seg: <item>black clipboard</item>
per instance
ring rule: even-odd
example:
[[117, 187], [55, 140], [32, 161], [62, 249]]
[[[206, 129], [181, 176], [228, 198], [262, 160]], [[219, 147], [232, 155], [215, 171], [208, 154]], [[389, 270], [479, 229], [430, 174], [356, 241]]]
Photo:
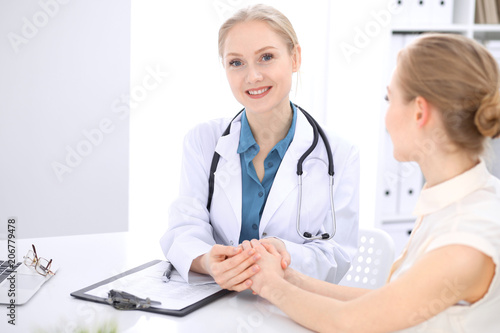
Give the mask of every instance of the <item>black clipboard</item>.
[[[107, 299], [87, 294], [86, 292], [119, 279], [123, 277], [137, 272], [161, 262], [163, 260], [154, 260], [109, 278], [77, 291], [70, 293], [71, 296], [80, 299], [99, 303], [108, 304]], [[230, 290], [223, 289], [203, 299], [184, 308], [178, 310], [159, 308], [153, 306], [137, 310], [168, 315], [182, 317], [198, 309], [231, 292]], [[154, 299], [154, 295], [150, 297]]]

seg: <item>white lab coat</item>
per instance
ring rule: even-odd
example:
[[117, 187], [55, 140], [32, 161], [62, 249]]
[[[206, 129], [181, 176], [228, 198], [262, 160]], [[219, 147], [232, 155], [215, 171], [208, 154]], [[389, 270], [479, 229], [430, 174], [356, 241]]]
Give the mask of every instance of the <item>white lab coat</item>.
[[[214, 244], [238, 246], [242, 216], [242, 188], [240, 156], [237, 152], [241, 126], [241, 115], [232, 122], [230, 134], [220, 137], [229, 123], [228, 119], [220, 119], [196, 126], [185, 136], [179, 197], [170, 207], [168, 229], [160, 241], [163, 252], [186, 281], [192, 261], [197, 257], [209, 251]], [[359, 151], [352, 145], [337, 137], [329, 135], [335, 165], [334, 201], [337, 224], [336, 235], [330, 240], [305, 241], [297, 234], [296, 223], [298, 194], [297, 161], [313, 142], [312, 128], [303, 114], [298, 110], [295, 134], [277, 172], [260, 221], [259, 238], [274, 237], [282, 240], [291, 256], [291, 267], [303, 273], [316, 278], [337, 283], [349, 269], [351, 261], [357, 251], [359, 192]], [[328, 159], [321, 137], [317, 146], [303, 164], [303, 186], [301, 216], [301, 232], [308, 231], [314, 235], [320, 232], [330, 232], [332, 227], [330, 209]], [[215, 186], [210, 214], [206, 208], [208, 195], [208, 180], [214, 149], [221, 155], [215, 175]]]

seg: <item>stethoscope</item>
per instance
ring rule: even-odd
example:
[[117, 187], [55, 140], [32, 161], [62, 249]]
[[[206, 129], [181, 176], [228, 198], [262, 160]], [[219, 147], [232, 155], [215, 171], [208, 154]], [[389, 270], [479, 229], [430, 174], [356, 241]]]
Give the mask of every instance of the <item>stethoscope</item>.
[[[304, 115], [313, 129], [313, 141], [311, 145], [299, 159], [297, 164], [298, 186], [298, 205], [296, 225], [297, 232], [299, 236], [306, 240], [329, 240], [333, 238], [336, 232], [336, 221], [333, 197], [334, 173], [334, 165], [331, 148], [328, 140], [324, 132], [315, 119], [299, 106], [295, 105]], [[322, 138], [328, 155], [328, 165], [330, 201], [332, 226], [332, 234], [324, 233], [320, 235], [313, 236], [311, 233], [307, 232], [302, 233], [300, 226], [300, 218], [302, 198], [302, 176], [303, 172], [302, 167], [303, 162], [317, 146], [319, 135]], [[210, 210], [215, 184], [215, 174], [220, 156], [217, 152], [214, 152], [211, 164], [209, 180], [209, 192], [207, 204], [208, 212]], [[244, 110], [243, 108], [231, 121], [221, 137], [228, 135], [230, 132], [231, 124]]]

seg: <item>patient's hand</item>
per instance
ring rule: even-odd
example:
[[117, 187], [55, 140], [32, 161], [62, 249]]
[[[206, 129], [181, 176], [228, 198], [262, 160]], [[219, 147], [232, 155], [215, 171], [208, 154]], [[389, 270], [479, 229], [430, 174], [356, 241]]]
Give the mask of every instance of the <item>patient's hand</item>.
[[290, 265], [291, 261], [291, 257], [287, 250], [285, 245], [284, 242], [277, 238], [271, 237], [272, 238], [267, 238], [260, 240], [260, 243], [269, 251], [267, 252], [271, 252], [269, 246], [270, 246], [274, 247], [277, 252], [279, 253], [282, 258], [281, 262], [281, 266], [284, 270], [285, 269]]
[[257, 264], [259, 268], [259, 272], [254, 275], [250, 278], [251, 283], [247, 283], [255, 293], [259, 294], [263, 286], [270, 281], [274, 279], [283, 279], [285, 274], [281, 264], [282, 262], [282, 257], [280, 253], [272, 246], [262, 244], [257, 240], [252, 240], [251, 243], [253, 247], [260, 256], [261, 257], [258, 261]]

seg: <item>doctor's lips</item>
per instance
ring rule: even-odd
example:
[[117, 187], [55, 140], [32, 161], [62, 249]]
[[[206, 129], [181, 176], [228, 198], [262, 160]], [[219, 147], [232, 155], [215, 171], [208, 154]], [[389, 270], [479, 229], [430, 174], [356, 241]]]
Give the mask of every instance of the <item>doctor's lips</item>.
[[255, 98], [261, 98], [268, 94], [272, 87], [270, 86], [267, 87], [261, 87], [256, 89], [252, 89], [246, 90], [246, 94], [251, 98], [257, 99]]

